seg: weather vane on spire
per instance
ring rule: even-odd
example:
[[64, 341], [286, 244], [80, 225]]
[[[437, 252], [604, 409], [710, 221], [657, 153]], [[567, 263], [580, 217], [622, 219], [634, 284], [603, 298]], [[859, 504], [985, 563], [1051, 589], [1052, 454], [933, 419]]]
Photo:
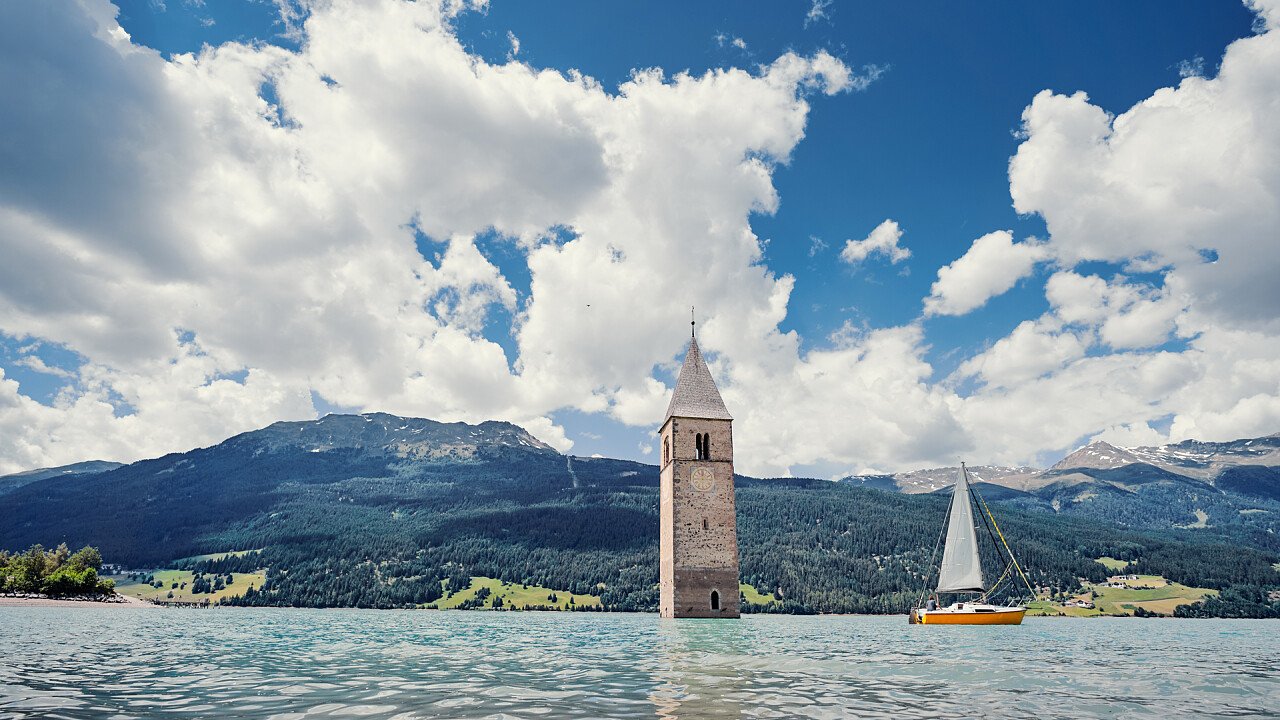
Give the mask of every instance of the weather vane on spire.
[[691, 305], [691, 337], [696, 337], [696, 324], [695, 307]]

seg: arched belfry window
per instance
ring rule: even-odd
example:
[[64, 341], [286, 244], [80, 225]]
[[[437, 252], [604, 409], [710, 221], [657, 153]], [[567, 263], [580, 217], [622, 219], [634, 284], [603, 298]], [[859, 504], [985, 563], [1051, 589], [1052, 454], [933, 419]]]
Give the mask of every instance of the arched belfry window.
[[720, 610], [720, 597], [718, 591], [712, 590], [710, 594], [710, 603], [711, 609], [716, 611]]
[[703, 435], [703, 449], [704, 459], [708, 460], [712, 459], [710, 434], [708, 433]]
[[695, 459], [700, 460], [705, 459], [704, 442], [704, 435], [698, 432], [695, 436]]
[[669, 438], [664, 438], [663, 443], [663, 460], [664, 464], [670, 462], [670, 445]]

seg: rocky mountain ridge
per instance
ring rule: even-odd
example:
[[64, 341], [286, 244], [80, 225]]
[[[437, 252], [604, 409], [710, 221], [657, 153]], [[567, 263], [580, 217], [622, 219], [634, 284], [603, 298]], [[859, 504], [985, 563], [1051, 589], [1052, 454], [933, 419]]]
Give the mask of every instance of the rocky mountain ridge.
[[[281, 421], [260, 429], [239, 434], [213, 446], [138, 462], [161, 465], [160, 474], [188, 468], [196, 461], [191, 455], [222, 448], [231, 449], [254, 456], [288, 452], [306, 452], [314, 454], [345, 452], [400, 461], [404, 464], [477, 461], [482, 454], [512, 450], [558, 455], [556, 450], [517, 425], [499, 421], [485, 421], [474, 425], [461, 422], [446, 423], [427, 419], [402, 417], [384, 413], [329, 414], [312, 421]], [[35, 469], [0, 477], [0, 496], [34, 482], [56, 477], [100, 474], [126, 467], [126, 463], [92, 460], [64, 466]]]
[[426, 460], [466, 460], [475, 458], [482, 448], [513, 448], [530, 451], [556, 453], [554, 449], [518, 426], [508, 422], [486, 421], [474, 425], [461, 422], [446, 423], [427, 419], [402, 417], [384, 413], [330, 414], [313, 421], [280, 422], [231, 438], [226, 442], [258, 444], [264, 451], [299, 449], [315, 453], [344, 449], [386, 453], [403, 459]]
[[[1029, 508], [1038, 508], [1060, 514], [1082, 515], [1132, 527], [1187, 529], [1228, 526], [1274, 535], [1280, 528], [1280, 434], [1222, 442], [1185, 441], [1157, 446], [1121, 447], [1098, 440], [1073, 451], [1049, 468], [973, 466], [968, 470], [985, 497]], [[908, 494], [945, 493], [953, 486], [959, 467], [945, 467], [883, 475], [852, 476], [841, 482]]]
[[[492, 421], [472, 425], [373, 413], [358, 415], [329, 415], [313, 421], [281, 422], [233, 437], [218, 445], [123, 466], [113, 463], [89, 463], [0, 477], [0, 495], [39, 490], [44, 493], [72, 492], [46, 482], [115, 488], [123, 484], [156, 493], [167, 487], [186, 487], [193, 496], [204, 496], [206, 483], [223, 483], [221, 472], [247, 473], [241, 499], [269, 491], [260, 476], [329, 479], [345, 476], [421, 478], [449, 467], [456, 478], [461, 468], [495, 462], [541, 468], [549, 483], [578, 487], [574, 467], [586, 468], [588, 459], [566, 457], [514, 424]], [[1125, 526], [1160, 528], [1202, 528], [1206, 526], [1241, 525], [1264, 533], [1280, 533], [1280, 434], [1225, 442], [1186, 441], [1167, 445], [1124, 448], [1100, 441], [1079, 448], [1048, 469], [986, 465], [969, 466], [971, 477], [986, 499], [1044, 511], [1087, 516]], [[851, 476], [836, 483], [905, 494], [945, 493], [953, 485], [958, 467], [940, 467], [893, 474]], [[610, 461], [627, 465], [625, 484], [656, 485], [656, 469], [641, 464]], [[216, 507], [229, 501], [210, 498]]]
[[0, 495], [31, 483], [52, 478], [65, 476], [97, 474], [120, 468], [124, 463], [96, 460], [90, 460], [57, 467], [41, 468], [0, 476]]
[[[1122, 488], [1154, 481], [1198, 481], [1212, 487], [1223, 477], [1244, 468], [1280, 468], [1280, 432], [1269, 436], [1222, 442], [1206, 442], [1191, 440], [1158, 446], [1119, 447], [1103, 441], [1095, 441], [1075, 450], [1047, 469], [982, 465], [968, 466], [970, 477], [974, 480], [1034, 494], [1046, 488], [1061, 488], [1083, 483], [1102, 483]], [[912, 494], [934, 492], [953, 486], [959, 466], [951, 466], [887, 474], [851, 476], [842, 481]]]

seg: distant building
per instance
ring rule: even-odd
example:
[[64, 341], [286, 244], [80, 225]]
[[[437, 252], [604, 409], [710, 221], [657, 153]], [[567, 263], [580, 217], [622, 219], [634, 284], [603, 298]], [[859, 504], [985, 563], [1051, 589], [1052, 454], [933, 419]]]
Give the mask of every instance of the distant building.
[[660, 612], [662, 617], [738, 618], [740, 613], [739, 569], [734, 488], [732, 420], [693, 337], [660, 432], [662, 448], [660, 476]]

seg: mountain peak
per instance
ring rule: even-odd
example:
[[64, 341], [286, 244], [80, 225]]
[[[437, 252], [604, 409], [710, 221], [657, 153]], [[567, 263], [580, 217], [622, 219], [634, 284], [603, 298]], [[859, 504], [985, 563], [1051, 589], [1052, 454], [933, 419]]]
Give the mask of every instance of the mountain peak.
[[472, 457], [483, 447], [507, 447], [538, 452], [556, 452], [552, 447], [539, 440], [522, 428], [509, 422], [488, 420], [474, 425], [463, 422], [447, 423], [423, 418], [403, 417], [381, 412], [359, 414], [328, 414], [316, 420], [276, 422], [262, 429], [238, 436], [242, 441], [263, 443], [268, 449], [298, 448], [313, 452], [321, 452], [338, 449], [382, 450], [399, 456], [427, 459], [464, 459]]
[[1101, 440], [1096, 440], [1069, 454], [1049, 470], [1059, 470], [1085, 468], [1096, 469], [1111, 469], [1142, 462], [1144, 461], [1128, 449], [1118, 447]]
[[[947, 466], [895, 473], [891, 476], [898, 489], [907, 493], [927, 493], [950, 487], [956, 482], [956, 478], [960, 470], [959, 466]], [[1027, 480], [1041, 472], [1037, 467], [1010, 467], [994, 465], [976, 465], [967, 467], [971, 482], [994, 483], [1013, 488], [1021, 488]]]

